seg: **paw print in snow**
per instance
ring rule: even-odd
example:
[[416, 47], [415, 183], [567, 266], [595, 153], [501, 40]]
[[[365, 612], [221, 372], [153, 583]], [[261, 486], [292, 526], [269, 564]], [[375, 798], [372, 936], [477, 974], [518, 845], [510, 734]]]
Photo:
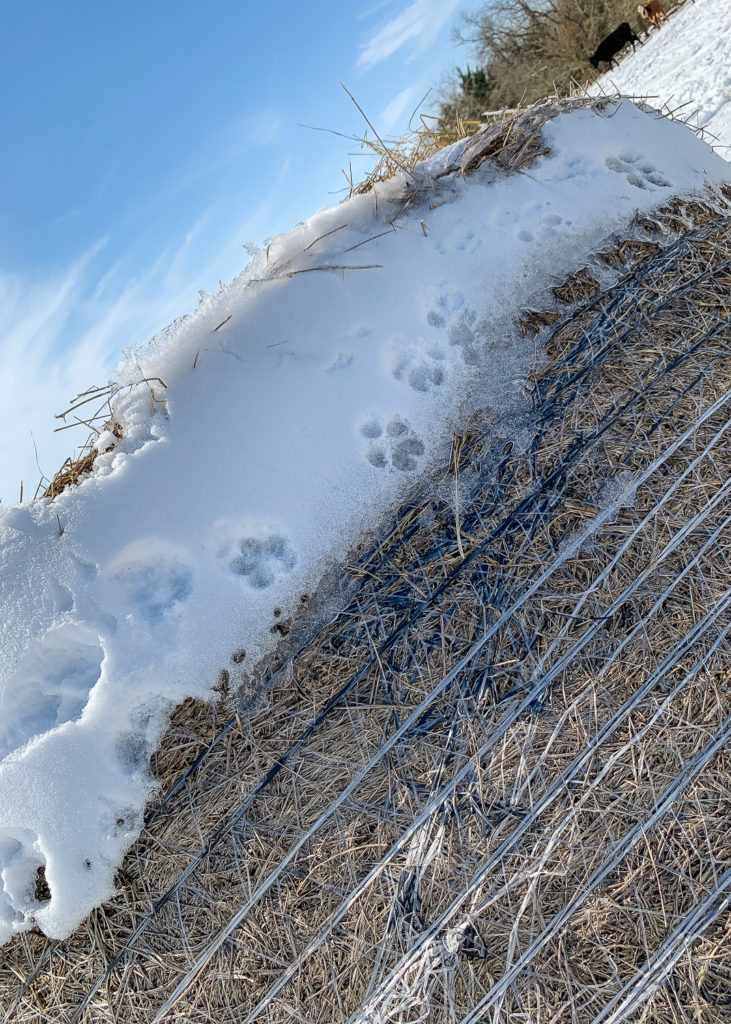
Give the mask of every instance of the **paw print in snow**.
[[652, 187], [666, 187], [670, 184], [654, 166], [646, 161], [642, 161], [637, 153], [624, 152], [616, 156], [608, 156], [605, 160], [605, 164], [610, 170], [623, 175], [630, 184], [637, 188], [645, 190]]
[[409, 435], [393, 446], [391, 453], [391, 462], [395, 469], [403, 472], [415, 470], [418, 466], [418, 459], [424, 452], [424, 445], [422, 441], [414, 435]]
[[229, 569], [235, 575], [243, 577], [250, 586], [259, 590], [268, 588], [274, 581], [276, 576], [293, 568], [296, 563], [296, 557], [290, 545], [284, 537], [278, 534], [271, 534], [265, 537], [244, 537], [238, 543], [238, 553], [229, 563]]
[[79, 718], [93, 688], [100, 679], [104, 650], [99, 637], [95, 630], [81, 623], [67, 623], [49, 631], [36, 642], [20, 663], [14, 675], [7, 681], [3, 695], [3, 714], [0, 720], [0, 759], [32, 738], [62, 724]]
[[449, 287], [443, 283], [437, 286], [423, 286], [418, 293], [420, 301], [427, 310], [426, 315], [426, 322], [431, 327], [439, 329], [444, 328], [453, 315], [463, 308], [465, 300], [463, 293], [457, 289]]
[[371, 439], [377, 438], [381, 436], [383, 432], [383, 428], [379, 419], [374, 416], [370, 416], [361, 423], [360, 430], [361, 435], [366, 438]]
[[444, 327], [446, 322], [443, 314], [434, 308], [427, 313], [427, 321], [429, 325], [436, 328], [440, 328]]
[[413, 471], [418, 468], [418, 460], [425, 450], [423, 442], [410, 430], [407, 423], [398, 416], [394, 416], [387, 423], [384, 429], [378, 417], [370, 417], [360, 426], [360, 432], [363, 437], [374, 441], [379, 438], [379, 443], [372, 443], [366, 453], [366, 459], [374, 468], [385, 469], [390, 464], [397, 470], [403, 472]]
[[392, 372], [395, 379], [406, 384], [415, 391], [424, 393], [441, 386], [446, 378], [444, 350], [438, 344], [428, 343], [419, 338], [411, 343], [399, 341], [393, 345]]
[[350, 367], [353, 361], [353, 353], [349, 351], [341, 351], [334, 352], [324, 366], [325, 372], [330, 373]]
[[467, 310], [449, 327], [448, 334], [450, 345], [457, 347], [461, 351], [464, 362], [468, 365], [476, 365], [480, 363], [482, 358], [482, 342], [479, 336], [478, 326], [476, 322], [476, 313], [472, 310]]
[[[516, 237], [525, 242], [532, 242], [536, 234], [540, 240], [558, 237], [561, 232], [560, 226], [564, 223], [563, 217], [557, 213], [549, 212], [537, 212], [530, 226], [533, 230], [527, 229], [523, 226], [518, 229]], [[542, 204], [538, 209], [542, 210], [546, 207]], [[519, 224], [524, 225], [526, 221], [518, 221]]]
[[132, 544], [121, 552], [110, 566], [109, 575], [117, 582], [126, 598], [140, 618], [152, 625], [157, 625], [175, 608], [188, 599], [193, 589], [193, 574], [182, 553], [162, 540], [150, 538]]

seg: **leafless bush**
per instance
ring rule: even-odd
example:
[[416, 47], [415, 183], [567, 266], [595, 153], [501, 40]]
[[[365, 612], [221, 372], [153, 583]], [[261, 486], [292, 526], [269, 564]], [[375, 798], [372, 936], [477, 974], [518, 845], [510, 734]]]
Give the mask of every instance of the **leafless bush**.
[[441, 110], [444, 117], [476, 118], [487, 109], [508, 107], [531, 102], [554, 93], [566, 95], [574, 83], [583, 83], [594, 74], [588, 63], [588, 57], [604, 37], [622, 21], [630, 21], [638, 31], [636, 7], [630, 0], [496, 0], [470, 14], [464, 14], [456, 35], [458, 41], [472, 46], [478, 70], [458, 71], [442, 90]]

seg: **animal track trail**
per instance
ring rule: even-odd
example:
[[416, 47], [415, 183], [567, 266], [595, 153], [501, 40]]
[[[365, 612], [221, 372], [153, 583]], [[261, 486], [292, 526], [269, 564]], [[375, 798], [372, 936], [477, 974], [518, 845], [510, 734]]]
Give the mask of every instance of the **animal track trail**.
[[370, 417], [361, 424], [360, 433], [365, 439], [379, 442], [370, 444], [366, 452], [366, 459], [374, 468], [385, 469], [390, 465], [399, 472], [409, 472], [418, 468], [418, 460], [424, 454], [425, 446], [418, 436], [411, 430], [406, 422], [398, 416], [393, 416], [384, 426], [378, 417]]
[[325, 373], [333, 373], [339, 370], [343, 370], [349, 368], [353, 362], [353, 354], [351, 351], [339, 350], [331, 354], [324, 366]]
[[631, 185], [643, 190], [666, 187], [670, 184], [654, 166], [646, 161], [642, 161], [638, 154], [627, 152], [614, 156], [609, 156], [604, 160], [607, 168], [617, 173], [622, 174]]
[[321, 365], [325, 373], [332, 373], [347, 369], [352, 366], [357, 350], [362, 347], [364, 340], [372, 334], [373, 328], [366, 324], [361, 324], [350, 331], [339, 336], [337, 340], [337, 346], [325, 358]]

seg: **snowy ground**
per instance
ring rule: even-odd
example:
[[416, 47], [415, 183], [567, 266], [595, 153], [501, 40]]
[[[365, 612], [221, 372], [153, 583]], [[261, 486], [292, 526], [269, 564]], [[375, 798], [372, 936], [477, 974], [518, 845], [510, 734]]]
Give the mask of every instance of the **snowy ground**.
[[[520, 378], [533, 363], [533, 346], [507, 326], [532, 295], [567, 276], [612, 233], [677, 192], [702, 192], [709, 184], [731, 180], [730, 168], [687, 128], [622, 102], [599, 111], [583, 109], [562, 116], [545, 127], [552, 153], [521, 173], [502, 177], [488, 163], [472, 176], [432, 176], [447, 166], [443, 155], [420, 171], [421, 203], [404, 208], [405, 179], [399, 178], [314, 217], [254, 256], [243, 275], [139, 352], [128, 353], [115, 378], [124, 386], [114, 410], [124, 437], [105, 433], [95, 474], [56, 499], [0, 511], [0, 941], [36, 923], [50, 936], [63, 937], [112, 890], [114, 869], [138, 832], [149, 785], [147, 762], [165, 727], [170, 708], [188, 695], [205, 695], [235, 651], [246, 648], [248, 665], [272, 647], [275, 608], [288, 616], [316, 584], [326, 563], [337, 562], [446, 446], [453, 425], [469, 403], [503, 412], [521, 408]], [[39, 903], [35, 886], [42, 866], [53, 896]], [[449, 156], [456, 167], [462, 143]]]
[[677, 110], [676, 116], [688, 120], [688, 124], [705, 129], [707, 141], [727, 160], [731, 160], [731, 61], [729, 57], [731, 34], [731, 3], [727, 0], [687, 0], [683, 6], [672, 11], [667, 22], [663, 22], [659, 30], [650, 29], [649, 40], [622, 59], [619, 68], [614, 68], [595, 83], [590, 92], [594, 94], [601, 92], [648, 99], [649, 104], [659, 109]]

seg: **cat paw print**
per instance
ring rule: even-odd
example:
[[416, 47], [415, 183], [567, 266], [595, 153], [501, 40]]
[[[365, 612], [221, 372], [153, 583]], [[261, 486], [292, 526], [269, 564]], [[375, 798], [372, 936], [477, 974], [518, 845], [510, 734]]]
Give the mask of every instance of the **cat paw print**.
[[631, 185], [643, 190], [669, 186], [670, 182], [656, 169], [654, 165], [643, 159], [636, 153], [626, 151], [620, 154], [608, 156], [604, 161], [607, 168], [617, 173], [622, 174]]
[[100, 679], [105, 652], [97, 632], [81, 623], [67, 623], [49, 631], [36, 642], [20, 663], [13, 677], [7, 682], [3, 696], [3, 715], [0, 721], [0, 759], [38, 735], [56, 727], [79, 718], [89, 698], [91, 691]]
[[441, 283], [437, 286], [425, 287], [420, 291], [420, 298], [426, 311], [426, 320], [429, 326], [436, 328], [443, 328], [453, 315], [463, 309], [465, 302], [464, 294], [460, 290]]
[[427, 342], [423, 339], [419, 338], [409, 343], [402, 341], [396, 342], [392, 349], [392, 374], [395, 379], [406, 384], [414, 391], [425, 393], [441, 386], [446, 381], [445, 352], [438, 343]]
[[333, 353], [324, 365], [325, 372], [332, 373], [339, 370], [343, 370], [349, 368], [353, 362], [353, 355], [352, 351], [339, 350]]
[[559, 228], [564, 222], [563, 217], [556, 213], [548, 212], [539, 217], [539, 229], [542, 236], [547, 237], [554, 237], [559, 234]]
[[468, 365], [477, 365], [481, 362], [482, 356], [483, 339], [481, 339], [477, 321], [477, 316], [475, 310], [467, 310], [449, 326], [448, 333], [450, 345], [457, 347], [460, 351], [464, 362]]
[[423, 443], [410, 429], [407, 423], [400, 416], [395, 416], [390, 419], [384, 425], [378, 417], [370, 417], [361, 424], [360, 433], [366, 439], [372, 442], [366, 452], [366, 459], [374, 468], [385, 469], [390, 465], [395, 469], [402, 472], [417, 470], [419, 458], [424, 454], [425, 448]]
[[[565, 223], [570, 225], [569, 221], [564, 222], [564, 218], [557, 213], [550, 212], [546, 213], [536, 213], [531, 223], [532, 230], [522, 227], [513, 229], [517, 238], [526, 243], [533, 242], [536, 237], [544, 240], [559, 236], [562, 231], [561, 225]], [[524, 224], [524, 221], [518, 221], [519, 224]]]
[[109, 568], [108, 573], [120, 588], [128, 604], [141, 619], [154, 626], [158, 624], [190, 597], [193, 590], [193, 572], [182, 552], [158, 538], [150, 538], [132, 543], [119, 554]]
[[274, 583], [276, 578], [292, 569], [296, 563], [296, 556], [291, 546], [285, 537], [276, 532], [262, 537], [245, 536], [238, 541], [235, 556], [229, 560], [228, 567], [233, 574], [242, 578], [253, 588], [257, 590], [266, 589]]
[[221, 569], [255, 590], [265, 590], [274, 584], [278, 578], [288, 574], [297, 563], [297, 555], [286, 535], [274, 524], [248, 519], [241, 520], [220, 520], [213, 523], [204, 545]]

